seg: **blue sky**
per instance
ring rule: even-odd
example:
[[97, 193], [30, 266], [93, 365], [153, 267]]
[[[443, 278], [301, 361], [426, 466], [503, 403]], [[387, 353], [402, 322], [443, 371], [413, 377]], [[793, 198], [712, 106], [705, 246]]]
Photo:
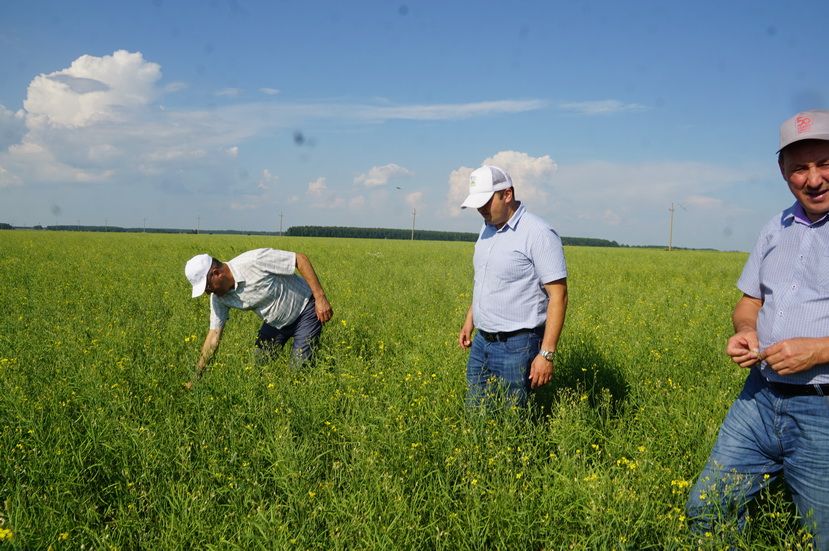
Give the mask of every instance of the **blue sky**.
[[410, 228], [414, 208], [418, 229], [477, 231], [482, 221], [475, 211], [459, 211], [469, 172], [484, 163], [498, 164], [513, 174], [517, 197], [564, 235], [603, 238], [634, 245], [667, 243], [671, 203], [675, 205], [673, 245], [749, 250], [764, 222], [793, 201], [776, 168], [778, 125], [799, 110], [828, 107], [825, 44], [812, 20], [826, 12], [824, 3], [721, 2], [529, 2], [234, 1], [0, 2], [0, 186], [0, 221], [20, 225], [77, 224], [275, 231], [293, 225], [336, 225]]

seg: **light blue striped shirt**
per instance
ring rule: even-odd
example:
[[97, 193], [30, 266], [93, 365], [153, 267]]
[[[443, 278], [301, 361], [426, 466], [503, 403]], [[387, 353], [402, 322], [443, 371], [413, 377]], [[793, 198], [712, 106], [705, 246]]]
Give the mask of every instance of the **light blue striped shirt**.
[[[745, 294], [763, 301], [757, 322], [757, 332], [761, 350], [782, 340], [800, 337], [829, 337], [829, 228], [829, 214], [812, 224], [798, 202], [766, 223], [744, 268], [737, 287]], [[829, 364], [818, 365], [808, 371], [786, 376], [779, 376], [763, 362], [760, 369], [767, 380], [797, 384], [829, 384]]]
[[566, 278], [567, 273], [561, 240], [555, 230], [540, 218], [528, 212], [522, 204], [504, 226], [499, 231], [495, 226], [484, 224], [475, 246], [474, 255], [473, 322], [476, 327], [488, 332], [499, 332], [535, 328], [545, 323], [548, 298], [543, 284]]
[[235, 288], [222, 296], [211, 294], [210, 328], [215, 329], [223, 327], [229, 316], [229, 308], [252, 310], [264, 321], [275, 328], [281, 328], [296, 320], [306, 305], [312, 293], [304, 279], [295, 273], [296, 256], [293, 252], [264, 248], [245, 252], [227, 262], [236, 283]]

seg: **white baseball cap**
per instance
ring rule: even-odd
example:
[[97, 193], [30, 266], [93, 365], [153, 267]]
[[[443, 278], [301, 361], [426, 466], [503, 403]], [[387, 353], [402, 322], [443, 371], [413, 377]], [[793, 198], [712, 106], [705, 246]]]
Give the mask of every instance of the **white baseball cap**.
[[512, 181], [508, 173], [504, 170], [498, 167], [489, 165], [485, 165], [473, 171], [470, 176], [469, 185], [469, 194], [462, 204], [460, 208], [479, 208], [486, 204], [496, 191], [504, 190], [513, 186]]
[[799, 113], [784, 122], [780, 128], [780, 151], [789, 145], [798, 141], [810, 139], [825, 140], [829, 140], [829, 111], [825, 110], [813, 110]]
[[202, 295], [205, 291], [207, 275], [212, 264], [212, 257], [207, 254], [199, 254], [188, 260], [185, 266], [185, 274], [187, 278], [192, 285], [192, 298]]

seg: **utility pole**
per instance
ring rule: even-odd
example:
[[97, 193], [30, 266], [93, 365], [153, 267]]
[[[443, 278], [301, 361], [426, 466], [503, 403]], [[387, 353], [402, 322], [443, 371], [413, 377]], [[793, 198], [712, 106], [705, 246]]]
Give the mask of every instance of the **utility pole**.
[[105, 233], [108, 232], [108, 219], [105, 219]]
[[672, 251], [672, 237], [673, 219], [675, 210], [673, 201], [669, 210], [670, 214], [669, 232], [668, 247], [668, 251]]
[[415, 223], [416, 215], [416, 210], [414, 207], [412, 210], [412, 225], [411, 240], [414, 240]]
[[200, 217], [197, 217], [197, 223], [196, 234], [198, 235], [200, 231]]
[[283, 214], [281, 211], [279, 215], [280, 220], [279, 229], [279, 235], [282, 236], [283, 234]]
[[144, 217], [143, 220], [143, 233], [146, 233], [146, 217]]

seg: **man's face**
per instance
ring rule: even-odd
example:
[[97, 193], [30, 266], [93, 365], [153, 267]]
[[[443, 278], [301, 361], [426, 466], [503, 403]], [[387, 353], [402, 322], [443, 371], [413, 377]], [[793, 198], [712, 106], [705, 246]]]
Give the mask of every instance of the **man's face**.
[[510, 219], [511, 213], [509, 208], [512, 202], [512, 189], [495, 192], [488, 202], [484, 205], [477, 209], [484, 219], [486, 223], [495, 226], [500, 229]]
[[817, 140], [804, 140], [790, 145], [783, 151], [780, 167], [782, 175], [787, 182], [792, 193], [802, 206], [810, 220], [816, 221], [829, 211], [829, 141]]
[[205, 291], [208, 293], [212, 293], [221, 296], [225, 295], [230, 288], [230, 282], [226, 277], [221, 267], [211, 267], [206, 277], [206, 282]]

